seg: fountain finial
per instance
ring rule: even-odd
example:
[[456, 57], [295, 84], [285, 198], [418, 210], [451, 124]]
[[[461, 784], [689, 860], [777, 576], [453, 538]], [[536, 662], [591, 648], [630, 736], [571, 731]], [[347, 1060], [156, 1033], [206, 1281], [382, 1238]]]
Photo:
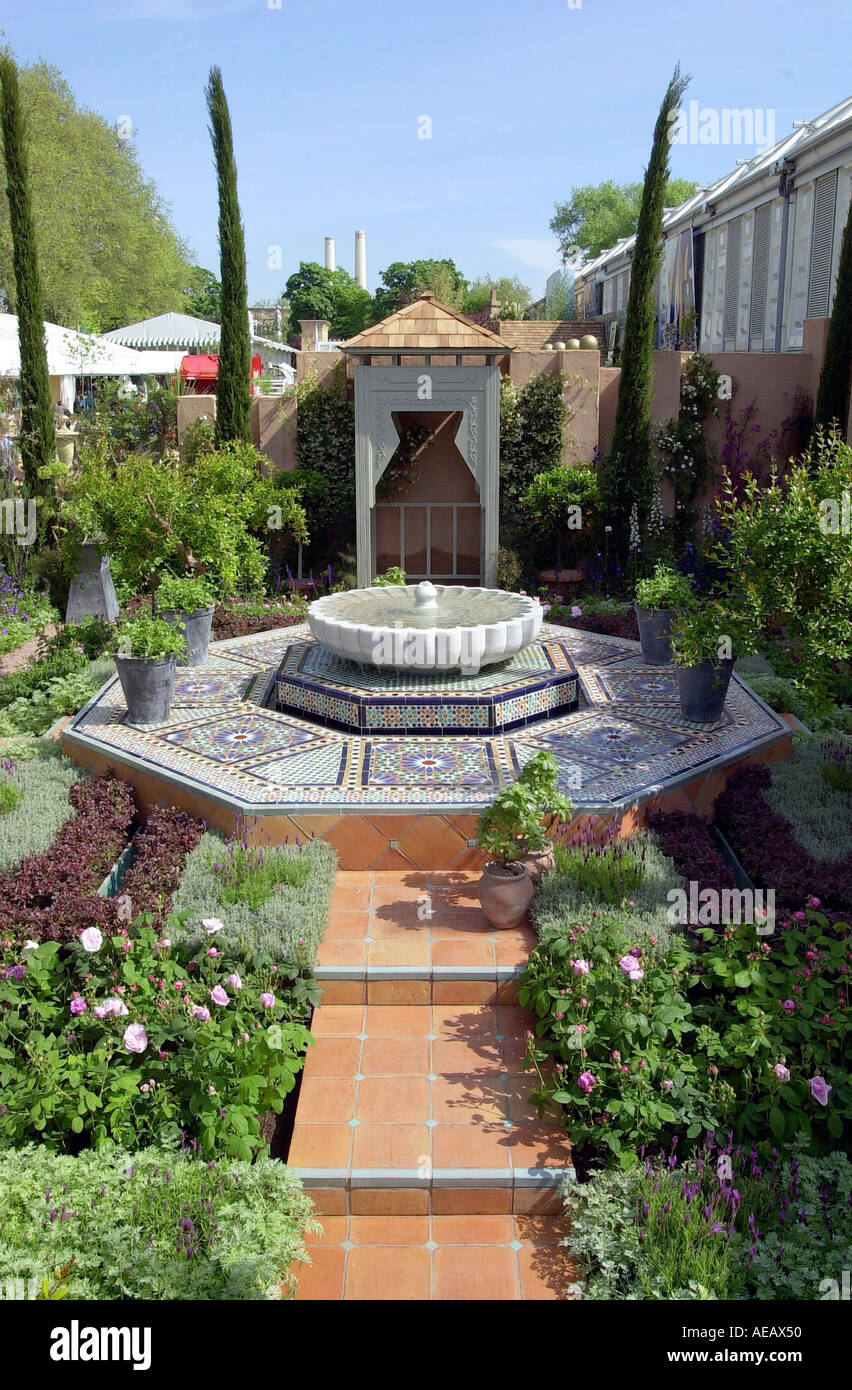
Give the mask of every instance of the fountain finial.
[[437, 591], [434, 585], [428, 580], [424, 580], [416, 585], [414, 593], [414, 604], [416, 609], [423, 610], [433, 609], [437, 607]]

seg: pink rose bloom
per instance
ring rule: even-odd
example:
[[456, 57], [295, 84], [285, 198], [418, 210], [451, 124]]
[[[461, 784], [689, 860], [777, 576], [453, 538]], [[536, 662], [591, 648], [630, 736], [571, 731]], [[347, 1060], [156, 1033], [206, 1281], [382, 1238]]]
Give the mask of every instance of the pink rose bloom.
[[780, 1082], [785, 1083], [790, 1081], [790, 1077], [791, 1075], [789, 1069], [781, 1063], [777, 1063], [773, 1069]]
[[794, 1001], [792, 999], [788, 999], [782, 1002], [782, 1008], [789, 1012], [793, 1012], [796, 1006]]
[[131, 1024], [126, 1029], [123, 1036], [123, 1040], [127, 1050], [132, 1053], [141, 1054], [147, 1048], [148, 1042], [147, 1034], [144, 1027], [140, 1024]]
[[93, 1009], [93, 1013], [98, 1019], [102, 1019], [107, 1016], [107, 1009], [102, 1005], [96, 1005]]
[[572, 605], [571, 610], [571, 616], [577, 618], [582, 616], [583, 612], [582, 608], [578, 605]]
[[70, 1011], [72, 1015], [77, 1016], [81, 1015], [87, 1011], [87, 1005], [85, 999], [78, 997], [71, 1000]]
[[207, 953], [209, 957], [218, 957], [220, 953], [216, 947], [210, 947]]
[[240, 977], [237, 973], [232, 973], [227, 978], [227, 982], [233, 989], [240, 990], [242, 987], [242, 982]]
[[221, 1005], [226, 1005], [230, 1002], [230, 998], [222, 986], [218, 985], [210, 992], [210, 996], [214, 1003]]
[[822, 1106], [827, 1106], [830, 1090], [834, 1089], [828, 1085], [822, 1076], [818, 1075], [811, 1079], [809, 1084], [811, 1093], [814, 1099]]
[[98, 951], [103, 943], [103, 936], [100, 930], [95, 927], [91, 927], [84, 930], [81, 935], [81, 942], [85, 950], [89, 953], [94, 953]]
[[206, 919], [202, 919], [202, 923], [208, 935], [212, 935], [224, 928], [224, 924], [219, 918], [210, 918]]
[[260, 1002], [263, 1007], [268, 1008], [274, 1007], [275, 1001], [275, 997], [273, 993], [265, 992], [260, 995]]
[[205, 1022], [209, 1020], [211, 1016], [210, 1012], [205, 1006], [195, 1005], [192, 1010], [193, 1016], [201, 1022]]
[[592, 1073], [588, 1071], [584, 1071], [578, 1078], [578, 1086], [584, 1093], [589, 1093], [597, 1083]]
[[590, 972], [590, 968], [589, 964], [586, 960], [580, 959], [573, 962], [573, 970], [575, 975], [579, 975], [588, 976]]
[[662, 1085], [664, 1089], [668, 1090], [672, 1089], [674, 1083], [671, 1079], [663, 1080]]

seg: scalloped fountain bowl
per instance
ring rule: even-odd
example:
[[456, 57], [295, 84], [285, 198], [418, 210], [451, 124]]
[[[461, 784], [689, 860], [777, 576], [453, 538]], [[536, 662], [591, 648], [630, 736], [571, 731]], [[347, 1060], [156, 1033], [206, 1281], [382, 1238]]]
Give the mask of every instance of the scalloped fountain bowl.
[[484, 666], [508, 660], [539, 637], [544, 611], [536, 599], [499, 590], [463, 586], [435, 585], [425, 581], [417, 585], [389, 585], [347, 591], [324, 596], [310, 605], [307, 618], [312, 635], [320, 645], [342, 658], [361, 665], [433, 673], [456, 670], [471, 674]]

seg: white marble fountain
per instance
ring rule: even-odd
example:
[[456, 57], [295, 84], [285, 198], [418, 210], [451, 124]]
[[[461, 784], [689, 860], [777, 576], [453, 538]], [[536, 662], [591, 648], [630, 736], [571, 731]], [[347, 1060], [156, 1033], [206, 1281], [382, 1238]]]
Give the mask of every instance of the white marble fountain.
[[426, 580], [416, 585], [389, 585], [329, 594], [310, 604], [307, 620], [313, 637], [325, 648], [346, 660], [363, 665], [426, 672], [461, 670], [464, 674], [478, 671], [482, 667], [508, 660], [535, 640], [541, 631], [543, 610], [537, 599], [505, 591], [458, 585], [435, 585]]

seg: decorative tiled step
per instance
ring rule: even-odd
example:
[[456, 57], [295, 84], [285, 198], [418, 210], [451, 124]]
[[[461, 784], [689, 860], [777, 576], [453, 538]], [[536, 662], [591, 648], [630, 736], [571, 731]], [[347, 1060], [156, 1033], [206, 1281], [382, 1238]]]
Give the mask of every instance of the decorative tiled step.
[[516, 1006], [472, 1003], [453, 1006], [405, 1005], [323, 1005], [315, 1014], [312, 1029], [316, 1042], [308, 1053], [289, 1161], [310, 1191], [322, 1215], [543, 1214], [561, 1211], [560, 1183], [574, 1174], [568, 1141], [553, 1119], [541, 1120], [527, 1099], [533, 1077], [523, 1070], [529, 1017]]

